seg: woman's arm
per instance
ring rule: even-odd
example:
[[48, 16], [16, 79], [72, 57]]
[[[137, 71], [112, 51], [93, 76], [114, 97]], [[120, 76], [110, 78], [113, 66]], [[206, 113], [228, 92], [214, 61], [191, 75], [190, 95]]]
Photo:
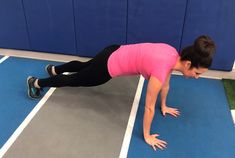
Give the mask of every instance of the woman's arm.
[[152, 76], [151, 76], [148, 83], [146, 96], [145, 105], [145, 109], [143, 123], [143, 131], [145, 142], [152, 146], [155, 151], [157, 147], [161, 149], [162, 149], [166, 147], [166, 142], [156, 138], [158, 135], [159, 134], [155, 134], [151, 135], [150, 133], [152, 121], [154, 117], [156, 100], [162, 86], [162, 83], [156, 78]]
[[169, 82], [170, 83], [171, 72], [170, 72], [167, 77], [165, 82], [162, 87], [161, 92], [161, 107], [166, 106], [166, 101], [168, 93], [170, 86]]
[[170, 83], [171, 71], [168, 75], [166, 80], [163, 86], [162, 85], [161, 94], [161, 110], [164, 117], [167, 113], [174, 116], [175, 117], [179, 116], [180, 114], [179, 110], [175, 108], [171, 108], [167, 106], [166, 102], [168, 93], [170, 87]]

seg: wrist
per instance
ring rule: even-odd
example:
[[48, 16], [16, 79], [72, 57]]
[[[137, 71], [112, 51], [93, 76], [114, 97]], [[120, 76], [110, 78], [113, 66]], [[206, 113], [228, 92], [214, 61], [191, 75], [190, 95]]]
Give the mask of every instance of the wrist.
[[163, 103], [161, 104], [161, 108], [166, 107], [166, 105], [167, 104]]
[[143, 136], [145, 137], [144, 138], [145, 142], [149, 142], [148, 141], [150, 135], [148, 134]]
[[150, 135], [151, 134], [145, 133], [144, 134], [144, 139], [147, 140]]

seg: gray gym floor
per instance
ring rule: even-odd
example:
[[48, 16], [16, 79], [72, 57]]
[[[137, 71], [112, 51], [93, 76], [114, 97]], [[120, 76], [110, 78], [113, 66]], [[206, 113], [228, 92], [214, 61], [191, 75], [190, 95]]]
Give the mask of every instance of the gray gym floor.
[[116, 78], [103, 85], [97, 87], [81, 88], [57, 88], [52, 95], [20, 135], [4, 156], [6, 158], [85, 158], [89, 158], [93, 157], [98, 158], [114, 158], [119, 156], [122, 144], [134, 98], [139, 79], [139, 76], [127, 77]]

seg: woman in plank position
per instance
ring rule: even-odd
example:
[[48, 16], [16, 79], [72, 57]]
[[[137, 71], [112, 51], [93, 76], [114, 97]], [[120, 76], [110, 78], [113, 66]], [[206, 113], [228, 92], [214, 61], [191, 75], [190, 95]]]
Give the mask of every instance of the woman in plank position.
[[[167, 113], [176, 117], [180, 115], [179, 109], [168, 107], [166, 103], [167, 93], [168, 95], [170, 77], [173, 70], [181, 72], [186, 77], [192, 77], [197, 79], [203, 73], [211, 66], [213, 55], [215, 51], [215, 44], [209, 36], [203, 35], [196, 39], [192, 45], [185, 47], [179, 54], [174, 47], [164, 43], [144, 43], [125, 45], [112, 45], [105, 48], [92, 59], [86, 62], [72, 61], [58, 66], [50, 65], [46, 66], [46, 70], [50, 76], [49, 78], [44, 78], [42, 79], [31, 76], [27, 78], [28, 92], [29, 97], [36, 99], [41, 97], [40, 93], [43, 87], [66, 87], [64, 86], [76, 87], [83, 86], [81, 87], [97, 86], [105, 83], [114, 77], [128, 75], [137, 75], [141, 74], [148, 81], [146, 98], [145, 103], [145, 109], [143, 123], [143, 132], [144, 140], [155, 150], [158, 148], [162, 149], [166, 147], [167, 143], [164, 141], [157, 138], [158, 134], [150, 134], [151, 125], [154, 115], [157, 96], [160, 94], [161, 98], [161, 111], [164, 117]], [[64, 75], [63, 72], [74, 72], [68, 75]]]

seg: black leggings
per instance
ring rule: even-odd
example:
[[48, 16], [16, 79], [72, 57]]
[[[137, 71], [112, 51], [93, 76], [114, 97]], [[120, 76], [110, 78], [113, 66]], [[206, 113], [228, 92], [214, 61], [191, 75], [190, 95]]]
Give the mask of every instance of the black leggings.
[[[110, 80], [112, 78], [109, 73], [108, 71], [107, 62], [110, 55], [121, 46], [119, 45], [112, 45], [107, 47], [99, 53], [92, 59], [86, 62], [74, 61], [69, 62], [62, 65], [56, 66], [55, 67], [55, 71], [58, 75], [51, 77], [43, 79], [39, 79], [38, 81], [38, 85], [43, 88], [44, 87], [63, 87], [68, 86], [73, 87], [82, 86], [87, 87], [91, 86], [95, 86], [103, 84]], [[72, 74], [68, 75], [63, 75], [64, 72], [73, 72]]]

